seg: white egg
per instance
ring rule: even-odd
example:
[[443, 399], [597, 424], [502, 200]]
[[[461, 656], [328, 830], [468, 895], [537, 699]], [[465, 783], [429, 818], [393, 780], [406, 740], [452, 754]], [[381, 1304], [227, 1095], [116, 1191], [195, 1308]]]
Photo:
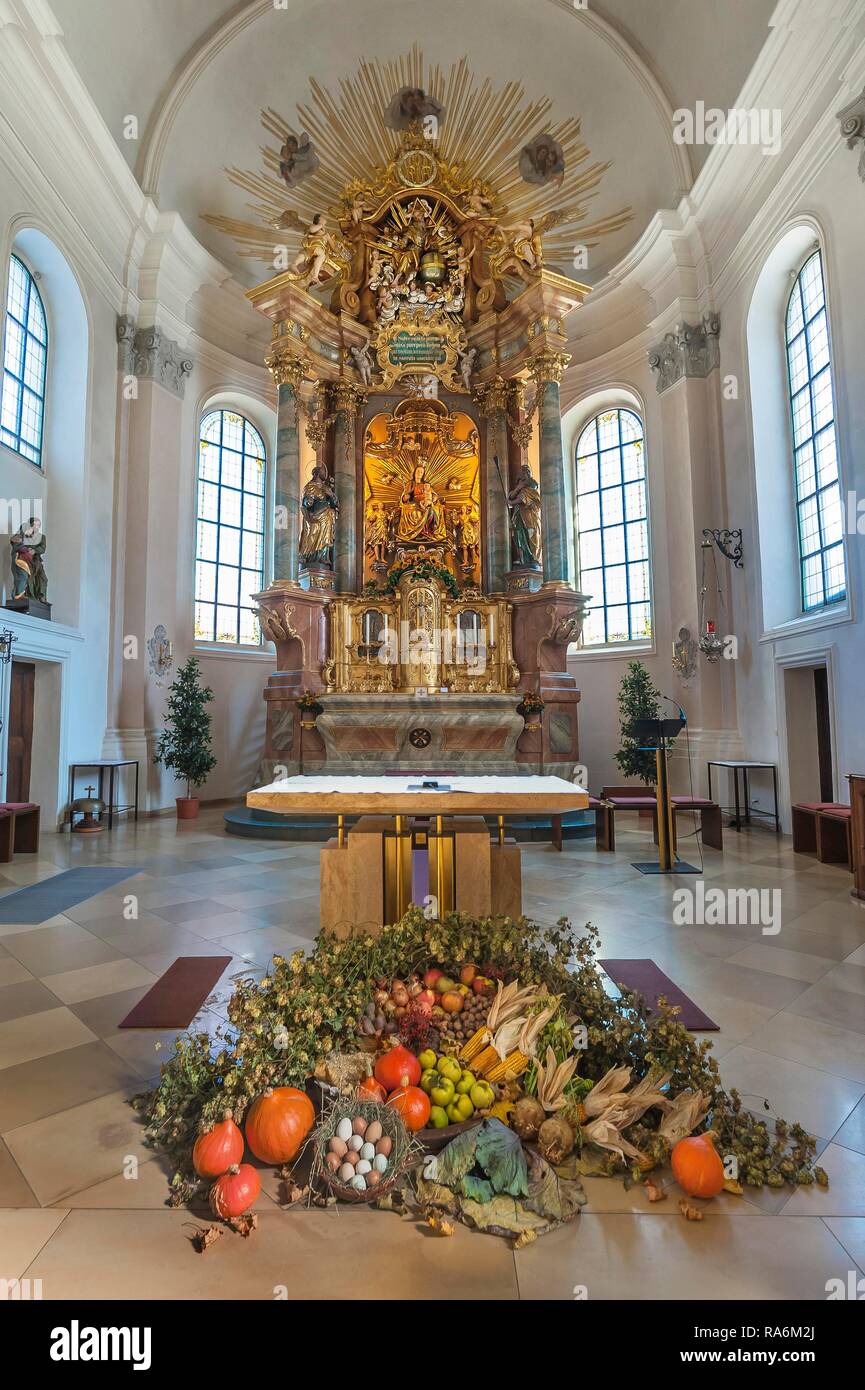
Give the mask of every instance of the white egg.
[[344, 1141], [348, 1142], [352, 1136], [352, 1122], [350, 1118], [346, 1117], [339, 1121], [336, 1130], [336, 1136]]
[[364, 1147], [364, 1141], [362, 1137], [358, 1135], [352, 1134], [348, 1141], [348, 1147], [350, 1151], [359, 1152]]
[[377, 1154], [373, 1160], [373, 1168], [380, 1173], [384, 1173], [388, 1166], [388, 1160], [386, 1156], [382, 1154]]
[[365, 1177], [361, 1174], [355, 1174], [352, 1179], [350, 1185], [353, 1188], [360, 1191], [365, 1191], [367, 1186]]
[[355, 1168], [353, 1164], [345, 1163], [338, 1169], [338, 1177], [340, 1181], [346, 1184], [350, 1183], [355, 1175]]
[[375, 1146], [371, 1143], [365, 1142], [359, 1151], [361, 1159], [371, 1162], [375, 1156]]
[[355, 1167], [355, 1171], [357, 1174], [364, 1175], [372, 1170], [372, 1165], [367, 1159], [360, 1159]]

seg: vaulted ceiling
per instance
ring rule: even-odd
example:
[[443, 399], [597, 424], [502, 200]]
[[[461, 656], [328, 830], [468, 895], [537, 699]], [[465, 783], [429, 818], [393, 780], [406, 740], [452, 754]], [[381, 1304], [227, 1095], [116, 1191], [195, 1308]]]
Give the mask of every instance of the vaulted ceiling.
[[[593, 0], [586, 10], [567, 0], [336, 0], [248, 0], [49, 0], [72, 61], [128, 163], [162, 210], [177, 210], [200, 241], [245, 283], [262, 277], [263, 269], [239, 258], [229, 238], [200, 220], [202, 212], [248, 217], [246, 196], [226, 180], [225, 166], [258, 169], [267, 138], [260, 125], [260, 110], [269, 106], [291, 121], [298, 102], [309, 101], [311, 79], [336, 92], [340, 79], [354, 75], [361, 58], [394, 60], [417, 43], [427, 61], [446, 69], [464, 55], [475, 78], [521, 82], [529, 99], [550, 97], [555, 119], [578, 115], [592, 159], [612, 162], [590, 211], [593, 220], [629, 205], [635, 215], [628, 225], [601, 242], [584, 277], [595, 282], [634, 244], [657, 208], [673, 206], [697, 174], [709, 150], [702, 146], [685, 150], [673, 142], [671, 112], [699, 101], [725, 109], [734, 104], [765, 40], [774, 0]], [[138, 140], [124, 139], [124, 122], [130, 114], [138, 119]]]

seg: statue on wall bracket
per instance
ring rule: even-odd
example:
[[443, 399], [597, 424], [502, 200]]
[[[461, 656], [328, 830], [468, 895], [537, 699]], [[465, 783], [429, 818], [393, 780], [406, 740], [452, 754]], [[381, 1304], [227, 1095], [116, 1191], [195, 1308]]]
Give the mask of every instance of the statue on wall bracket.
[[304, 488], [301, 501], [302, 523], [299, 547], [299, 555], [304, 567], [323, 566], [332, 568], [336, 519], [339, 511], [334, 482], [323, 463], [319, 462], [313, 466], [310, 478]]
[[507, 494], [507, 499], [510, 521], [512, 565], [534, 570], [541, 569], [541, 502], [539, 486], [527, 462], [522, 462], [517, 481]]
[[6, 607], [11, 610], [29, 613], [49, 620], [51, 615], [51, 606], [47, 601], [47, 578], [42, 558], [47, 544], [40, 517], [31, 516], [26, 523], [10, 536], [12, 584], [11, 591]]

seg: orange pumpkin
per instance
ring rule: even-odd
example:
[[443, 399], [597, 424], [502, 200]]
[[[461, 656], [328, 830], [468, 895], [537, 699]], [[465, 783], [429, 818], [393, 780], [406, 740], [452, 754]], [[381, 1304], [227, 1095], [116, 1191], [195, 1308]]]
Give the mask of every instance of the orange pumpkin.
[[430, 1100], [426, 1093], [418, 1087], [410, 1084], [407, 1076], [402, 1078], [402, 1085], [392, 1092], [386, 1103], [398, 1111], [408, 1129], [413, 1132], [423, 1129], [429, 1118], [431, 1106]]
[[200, 1134], [194, 1145], [192, 1159], [195, 1171], [201, 1178], [214, 1179], [226, 1173], [231, 1166], [240, 1164], [244, 1151], [244, 1142], [242, 1133], [234, 1121], [230, 1110], [226, 1110], [222, 1121], [210, 1127]]
[[369, 1075], [360, 1082], [357, 1089], [358, 1098], [362, 1100], [369, 1100], [381, 1103], [385, 1102], [387, 1093], [381, 1083], [376, 1080], [374, 1076]]
[[416, 1086], [421, 1079], [421, 1068], [416, 1056], [403, 1046], [399, 1044], [378, 1057], [374, 1069], [375, 1078], [389, 1093], [403, 1084]]
[[250, 1106], [245, 1123], [246, 1138], [253, 1153], [260, 1161], [276, 1165], [288, 1162], [296, 1156], [312, 1126], [315, 1118], [312, 1102], [304, 1092], [290, 1086], [266, 1089]]
[[674, 1177], [688, 1196], [707, 1199], [715, 1196], [722, 1190], [725, 1179], [723, 1164], [714, 1146], [712, 1131], [681, 1139], [673, 1148], [671, 1155], [671, 1165]]
[[215, 1181], [210, 1193], [210, 1205], [214, 1214], [224, 1220], [233, 1217], [238, 1217], [248, 1210], [259, 1194], [261, 1185], [258, 1171], [250, 1164], [231, 1165], [227, 1172]]

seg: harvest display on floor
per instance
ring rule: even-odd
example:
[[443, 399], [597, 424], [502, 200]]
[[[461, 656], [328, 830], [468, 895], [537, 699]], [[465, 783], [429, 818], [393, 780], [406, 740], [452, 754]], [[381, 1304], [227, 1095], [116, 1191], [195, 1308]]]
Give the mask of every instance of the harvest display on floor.
[[344, 1200], [412, 1214], [441, 1234], [451, 1233], [450, 1219], [524, 1244], [576, 1215], [586, 1199], [581, 1179], [588, 1175], [618, 1176], [643, 1184], [647, 1202], [667, 1197], [670, 1161], [684, 1217], [701, 1220], [702, 1209], [691, 1204], [726, 1192], [741, 1195], [743, 1185], [828, 1184], [814, 1160], [816, 1140], [777, 1117], [772, 1128], [721, 1087], [709, 1041], [696, 1042], [663, 1002], [649, 1015], [632, 995], [610, 998], [595, 964], [597, 934], [590, 924], [578, 935], [564, 919], [547, 929], [523, 919], [475, 919], [456, 913], [433, 919], [414, 909], [374, 937], [358, 931], [344, 940], [322, 933], [309, 956], [274, 957], [272, 975], [238, 982], [225, 1032], [181, 1036], [154, 1092], [136, 1098], [152, 1144], [169, 1153], [176, 1166], [170, 1203], [180, 1205], [207, 1183], [213, 1212], [236, 1226], [259, 1192], [260, 1175], [245, 1153], [282, 1173], [289, 1204], [328, 1205]]

